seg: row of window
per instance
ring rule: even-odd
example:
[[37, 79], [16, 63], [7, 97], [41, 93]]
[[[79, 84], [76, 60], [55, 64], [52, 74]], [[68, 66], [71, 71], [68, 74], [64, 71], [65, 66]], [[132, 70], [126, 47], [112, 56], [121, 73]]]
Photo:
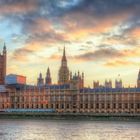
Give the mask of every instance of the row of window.
[[[15, 104], [17, 105], [13, 104], [12, 103], [11, 108], [37, 108], [35, 109], [41, 108], [39, 109], [47, 108], [62, 109], [66, 108], [67, 109], [74, 108], [89, 109], [140, 109], [140, 103], [135, 104], [133, 103], [129, 104], [125, 103], [125, 104], [120, 103], [116, 104], [117, 103], [111, 104], [103, 104], [105, 103], [99, 104], [100, 103], [92, 104], [79, 104], [79, 108], [77, 105], [66, 104], [65, 106], [62, 102], [62, 104], [51, 104], [49, 108], [48, 105], [49, 104], [31, 104], [29, 107], [29, 104], [23, 104], [19, 105], [21, 104]], [[7, 108], [10, 106], [2, 104], [0, 107], [1, 108]]]

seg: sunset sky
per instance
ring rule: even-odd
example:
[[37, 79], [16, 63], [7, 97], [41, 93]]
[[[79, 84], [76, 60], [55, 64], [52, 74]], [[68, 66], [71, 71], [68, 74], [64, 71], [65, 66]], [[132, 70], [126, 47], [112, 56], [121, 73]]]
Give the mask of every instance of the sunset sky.
[[8, 52], [8, 60], [7, 73], [21, 74], [27, 76], [27, 82], [30, 83], [35, 84], [39, 73], [42, 72], [44, 77], [48, 66], [50, 67], [53, 83], [57, 83], [58, 74], [64, 45], [65, 45], [69, 69], [74, 73], [78, 71], [85, 73], [85, 82], [86, 86], [92, 86], [93, 80], [98, 80], [103, 84], [105, 79], [112, 79], [113, 83], [119, 74], [125, 86], [129, 85], [134, 86], [136, 85], [137, 76], [140, 66], [140, 0], [0, 0], [0, 49], [1, 51], [5, 41]]

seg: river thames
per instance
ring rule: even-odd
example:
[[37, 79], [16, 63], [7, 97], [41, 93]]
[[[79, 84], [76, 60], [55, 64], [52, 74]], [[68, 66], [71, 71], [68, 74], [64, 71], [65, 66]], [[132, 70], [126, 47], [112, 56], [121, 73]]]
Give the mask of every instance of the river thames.
[[115, 121], [90, 121], [84, 120], [86, 121], [74, 120], [26, 120], [28, 119], [16, 120], [12, 119], [6, 120], [2, 119], [1, 121], [0, 119], [0, 140], [139, 140], [140, 138], [140, 122], [135, 122]]

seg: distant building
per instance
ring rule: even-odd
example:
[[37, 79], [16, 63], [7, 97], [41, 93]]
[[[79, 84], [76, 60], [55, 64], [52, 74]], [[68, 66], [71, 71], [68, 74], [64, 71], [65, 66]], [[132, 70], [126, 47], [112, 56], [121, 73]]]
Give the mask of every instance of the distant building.
[[112, 81], [111, 80], [107, 81], [109, 80], [105, 80], [105, 88], [112, 88]]
[[42, 73], [40, 73], [38, 78], [37, 81], [37, 86], [40, 86], [38, 87], [44, 86], [44, 80], [42, 76]]
[[99, 88], [100, 86], [99, 81], [93, 81], [93, 88]]
[[7, 75], [5, 79], [5, 83], [8, 85], [15, 84], [24, 84], [25, 86], [26, 82], [26, 77], [21, 75], [12, 74], [8, 74], [10, 75]]
[[5, 83], [6, 69], [6, 62], [7, 56], [6, 45], [4, 44], [2, 55], [0, 52], [0, 85], [4, 85]]
[[45, 79], [45, 85], [51, 85], [52, 83], [51, 75], [49, 67], [48, 67]]
[[121, 79], [119, 80], [115, 80], [115, 88], [122, 88], [123, 87], [122, 84], [122, 80]]

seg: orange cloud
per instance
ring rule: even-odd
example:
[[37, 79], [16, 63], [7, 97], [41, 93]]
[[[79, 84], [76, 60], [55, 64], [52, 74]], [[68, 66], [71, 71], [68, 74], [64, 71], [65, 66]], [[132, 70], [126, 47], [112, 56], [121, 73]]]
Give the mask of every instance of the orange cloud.
[[130, 34], [131, 34], [132, 37], [136, 37], [138, 40], [140, 37], [140, 28], [138, 27], [134, 29], [133, 29]]
[[110, 67], [117, 67], [121, 66], [126, 67], [129, 65], [135, 65], [139, 66], [140, 64], [140, 63], [130, 61], [124, 60], [116, 60], [114, 61], [109, 61], [104, 64], [105, 66]]
[[66, 37], [66, 34], [59, 32], [56, 30], [53, 24], [53, 22], [52, 22], [47, 19], [41, 18], [36, 18], [38, 19], [34, 20], [33, 24], [28, 25], [26, 29], [29, 34], [29, 36], [27, 40], [27, 43], [31, 43], [42, 44], [42, 45], [46, 44], [46, 46], [50, 46], [56, 43], [68, 42], [66, 41], [68, 41]]
[[67, 33], [66, 35], [68, 39], [73, 40], [80, 39], [84, 39], [82, 38], [89, 36], [87, 35], [102, 33], [106, 32], [112, 29], [112, 27], [113, 27], [119, 24], [123, 21], [127, 19], [130, 15], [130, 11], [128, 12], [125, 11], [124, 13], [118, 14], [111, 16], [107, 16], [104, 18], [99, 18], [93, 15], [88, 15], [84, 13], [73, 13], [64, 17], [63, 17], [62, 21], [63, 21], [64, 28]]
[[53, 32], [53, 28], [52, 24], [49, 20], [42, 18], [38, 18], [34, 20], [33, 24], [31, 24], [29, 25], [27, 30], [29, 31], [27, 32], [31, 32], [33, 34], [42, 33], [49, 32]]
[[22, 1], [18, 1], [17, 3], [13, 3], [9, 4], [0, 5], [0, 14], [4, 14], [19, 13], [24, 13], [36, 10], [37, 6], [36, 2], [33, 0], [29, 0], [31, 1], [27, 1], [27, 3], [25, 3]]

